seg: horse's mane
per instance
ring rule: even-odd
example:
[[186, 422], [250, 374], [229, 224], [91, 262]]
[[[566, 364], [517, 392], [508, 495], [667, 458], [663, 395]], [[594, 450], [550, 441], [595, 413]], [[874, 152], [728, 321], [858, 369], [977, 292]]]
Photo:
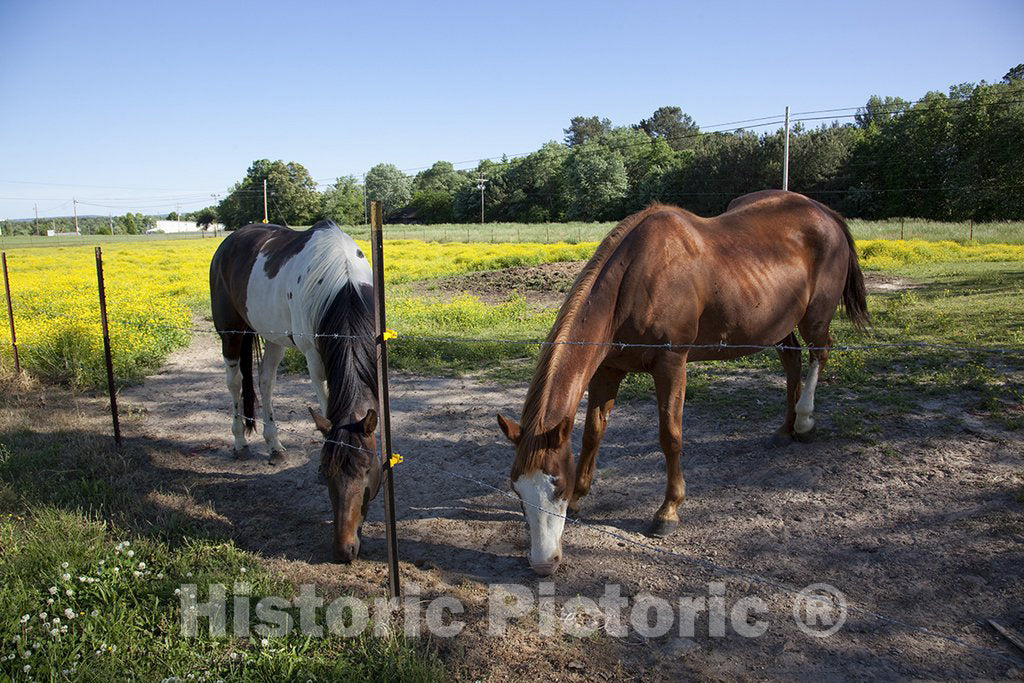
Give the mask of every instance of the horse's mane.
[[650, 215], [660, 211], [676, 209], [656, 203], [627, 217], [608, 233], [574, 282], [558, 314], [545, 343], [541, 348], [536, 368], [527, 393], [521, 418], [522, 438], [517, 451], [517, 461], [513, 468], [518, 471], [528, 472], [538, 468], [541, 455], [546, 446], [545, 432], [557, 425], [541, 425], [547, 406], [550, 393], [547, 388], [563, 357], [565, 346], [559, 342], [566, 342], [580, 311], [602, 270], [628, 233]]
[[[369, 391], [375, 409], [377, 396], [376, 349], [371, 284], [354, 279], [353, 265], [348, 252], [356, 248], [354, 241], [332, 223], [312, 227], [325, 231], [316, 246], [316, 255], [306, 276], [306, 290], [315, 331], [317, 348], [323, 362], [328, 388], [327, 418], [336, 426], [358, 421], [364, 415], [356, 415]], [[337, 456], [322, 464], [327, 468], [347, 466], [362, 456], [354, 448], [328, 449]]]

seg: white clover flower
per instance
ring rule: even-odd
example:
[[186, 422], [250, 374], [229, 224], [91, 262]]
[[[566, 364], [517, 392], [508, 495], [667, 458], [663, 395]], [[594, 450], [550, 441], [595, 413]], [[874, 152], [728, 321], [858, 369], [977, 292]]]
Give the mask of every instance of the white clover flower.
[[74, 619], [76, 616], [75, 612], [70, 608], [66, 608], [64, 611], [65, 617], [69, 619]]
[[261, 645], [266, 648], [269, 644], [269, 640], [267, 638], [263, 638], [261, 641]]
[[59, 617], [54, 617], [52, 621], [54, 625], [59, 625], [61, 621]]
[[101, 559], [98, 564], [101, 566], [105, 565], [105, 559]]
[[59, 630], [55, 628], [56, 629], [54, 629], [50, 631], [50, 635], [55, 638], [59, 636]]
[[59, 589], [55, 586], [51, 586], [48, 590], [51, 595], [56, 594], [58, 590]]
[[141, 572], [137, 571], [133, 571], [133, 575], [137, 578], [141, 577], [142, 576]]
[[45, 612], [41, 612], [39, 615], [39, 619], [45, 621], [48, 617], [47, 613]]
[[48, 598], [47, 600], [47, 604], [49, 605], [53, 605], [54, 603], [54, 599], [52, 598]]
[[164, 574], [161, 572], [162, 573], [158, 573], [156, 576], [157, 579], [160, 580], [164, 578]]
[[30, 672], [32, 667], [28, 664], [27, 664], [23, 667], [23, 671], [26, 673]]
[[180, 589], [175, 588], [174, 593], [177, 596], [179, 596], [181, 592]]
[[27, 615], [23, 615], [21, 619], [21, 623], [25, 623], [29, 621], [30, 617], [30, 616], [26, 614]]
[[65, 625], [66, 626], [61, 626], [60, 630], [62, 634], [63, 633], [67, 633], [68, 629], [69, 628]]
[[67, 569], [69, 567], [69, 563], [65, 561], [61, 564], [61, 568], [63, 569]]
[[237, 652], [231, 652], [229, 656], [233, 660], [237, 659], [238, 655]]
[[117, 574], [121, 571], [120, 570], [118, 567], [114, 567], [113, 570], [114, 573]]
[[240, 570], [240, 572], [244, 574], [245, 572], [246, 574], [247, 570], [245, 567], [241, 567]]
[[138, 569], [142, 570], [146, 569], [146, 563], [144, 562], [140, 562], [138, 565]]
[[191, 578], [193, 575], [194, 574], [190, 571], [186, 573], [186, 577]]
[[68, 597], [69, 595], [69, 597], [74, 595], [74, 591], [71, 589], [67, 589], [65, 592]]
[[99, 614], [98, 610], [93, 610], [90, 614], [91, 617], [97, 617]]
[[134, 557], [134, 553], [135, 554], [133, 550], [128, 550], [126, 553], [126, 554], [129, 558]]
[[71, 578], [70, 574], [66, 573], [65, 572], [62, 576], [62, 580], [65, 581], [69, 581]]

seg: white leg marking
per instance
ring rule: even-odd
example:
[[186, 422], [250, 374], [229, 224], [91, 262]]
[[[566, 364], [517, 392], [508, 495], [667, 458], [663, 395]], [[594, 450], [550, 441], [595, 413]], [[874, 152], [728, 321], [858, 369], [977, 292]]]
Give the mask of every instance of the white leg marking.
[[233, 410], [232, 431], [234, 438], [234, 449], [239, 452], [246, 447], [244, 422], [242, 415], [243, 408], [242, 403], [242, 388], [243, 380], [238, 361], [231, 361], [225, 360], [226, 382], [233, 399]]
[[277, 370], [285, 351], [285, 347], [267, 341], [263, 357], [259, 379], [262, 408], [263, 428], [264, 438], [271, 453], [285, 450], [279, 441], [277, 428], [274, 421], [272, 399]]
[[810, 363], [807, 377], [799, 400], [795, 408], [796, 416], [794, 428], [797, 433], [803, 434], [809, 432], [814, 426], [814, 420], [812, 416], [814, 409], [814, 394], [818, 379], [819, 363], [817, 359], [812, 358]]
[[528, 474], [522, 475], [513, 483], [513, 487], [522, 499], [531, 542], [529, 554], [530, 565], [541, 574], [550, 574], [557, 567], [561, 554], [561, 542], [568, 502], [562, 498], [554, 499], [554, 479], [540, 470]]
[[321, 414], [326, 415], [327, 411], [327, 388], [325, 370], [322, 361], [318, 352], [314, 351], [309, 351], [304, 354], [306, 358], [308, 370], [312, 381], [313, 388], [319, 401]]

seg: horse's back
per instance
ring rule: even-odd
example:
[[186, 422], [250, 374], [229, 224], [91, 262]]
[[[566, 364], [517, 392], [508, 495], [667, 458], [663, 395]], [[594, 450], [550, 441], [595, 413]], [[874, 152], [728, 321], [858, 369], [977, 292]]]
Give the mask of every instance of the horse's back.
[[216, 324], [219, 310], [226, 313], [231, 309], [244, 319], [247, 325], [275, 343], [294, 345], [298, 337], [295, 332], [302, 336], [300, 347], [308, 340], [311, 345], [319, 319], [337, 291], [349, 281], [358, 286], [373, 283], [369, 263], [353, 239], [329, 221], [321, 221], [308, 230], [298, 231], [283, 226], [255, 224], [240, 228], [222, 242], [211, 263], [211, 296]]
[[[841, 297], [849, 256], [844, 230], [827, 208], [797, 193], [766, 191], [740, 197], [720, 216], [706, 219], [681, 209], [667, 206], [652, 207], [625, 238], [605, 270], [613, 281], [620, 274], [619, 283], [597, 283], [596, 288], [618, 297], [617, 318], [636, 331], [644, 329], [648, 341], [685, 339], [696, 344], [752, 344], [775, 343], [793, 330], [813, 302], [822, 301], [834, 307]], [[692, 353], [693, 359], [707, 354]]]

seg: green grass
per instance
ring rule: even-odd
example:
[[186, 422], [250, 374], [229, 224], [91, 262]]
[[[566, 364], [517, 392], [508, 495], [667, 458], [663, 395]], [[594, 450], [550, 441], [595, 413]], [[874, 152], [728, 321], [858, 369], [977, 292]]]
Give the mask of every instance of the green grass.
[[932, 241], [973, 242], [983, 244], [993, 243], [1014, 244], [1024, 244], [1024, 221], [1009, 221], [978, 223], [973, 223], [973, 230], [970, 222], [943, 222], [909, 218], [905, 219], [895, 218], [891, 219], [870, 221], [855, 219], [847, 221], [855, 239], [918, 239]]
[[[616, 222], [518, 223], [489, 223], [419, 225], [407, 224], [388, 224], [384, 226], [385, 239], [408, 239], [442, 242], [535, 242], [544, 243], [565, 242], [574, 243], [600, 241], [614, 226]], [[911, 218], [871, 220], [850, 219], [849, 224], [855, 239], [921, 239], [931, 241], [949, 240], [959, 242], [1024, 244], [1024, 221], [1010, 221], [975, 223], [972, 230], [970, 222], [945, 222]], [[195, 233], [179, 234], [129, 235], [87, 235], [75, 237], [4, 236], [0, 242], [2, 249], [35, 246], [65, 246], [85, 244], [90, 245], [124, 242], [146, 243], [163, 240], [194, 239], [207, 236]], [[356, 239], [369, 239], [369, 225], [347, 225], [342, 228]], [[309, 226], [300, 226], [295, 229], [304, 229]]]
[[[27, 235], [3, 236], [0, 240], [0, 249], [10, 249], [30, 247], [59, 247], [90, 246], [121, 243], [138, 243], [143, 244], [171, 240], [183, 240], [207, 238], [213, 238], [215, 234], [211, 233], [157, 233], [146, 235], [100, 235], [88, 234], [77, 236], [70, 236], [54, 237]], [[219, 237], [224, 233], [218, 233]]]
[[[240, 550], [221, 534], [181, 514], [146, 503], [137, 466], [146, 455], [134, 445], [115, 452], [108, 436], [91, 434], [82, 429], [49, 431], [49, 425], [36, 420], [39, 389], [5, 392], [0, 411], [0, 642], [0, 680], [51, 680], [76, 681], [147, 680], [304, 681], [308, 680], [429, 681], [445, 677], [439, 661], [423, 646], [394, 636], [306, 637], [297, 628], [287, 635], [264, 639], [254, 603], [266, 596], [294, 597], [295, 586], [265, 569], [258, 556]], [[181, 632], [181, 586], [195, 583], [200, 603], [207, 599], [209, 584], [223, 584], [228, 591], [227, 636], [210, 636], [205, 619], [199, 619], [199, 635], [190, 637]], [[233, 635], [232, 586], [241, 580], [249, 584], [251, 638]], [[324, 609], [319, 610], [317, 623], [325, 624]], [[288, 610], [297, 624], [298, 610]]]

